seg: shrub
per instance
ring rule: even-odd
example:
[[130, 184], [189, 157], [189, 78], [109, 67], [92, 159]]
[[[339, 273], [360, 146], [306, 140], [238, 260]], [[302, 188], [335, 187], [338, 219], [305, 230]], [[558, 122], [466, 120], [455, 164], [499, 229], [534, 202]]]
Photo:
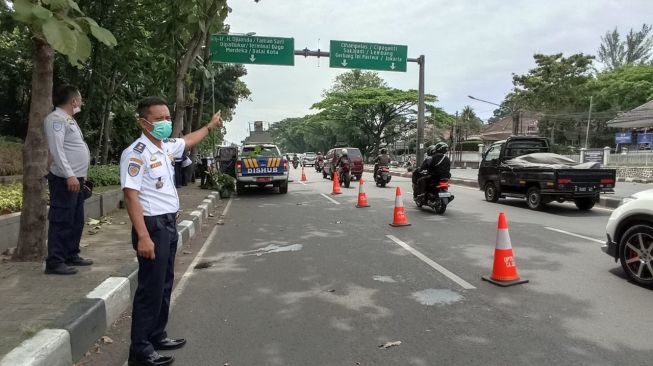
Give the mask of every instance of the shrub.
[[0, 185], [0, 214], [6, 214], [20, 211], [22, 203], [22, 184], [11, 184], [9, 185]]
[[0, 136], [0, 176], [18, 175], [22, 174], [22, 148], [23, 144], [20, 140], [12, 138]]
[[94, 187], [116, 185], [120, 185], [120, 171], [118, 165], [92, 165], [89, 169], [87, 180], [93, 183]]

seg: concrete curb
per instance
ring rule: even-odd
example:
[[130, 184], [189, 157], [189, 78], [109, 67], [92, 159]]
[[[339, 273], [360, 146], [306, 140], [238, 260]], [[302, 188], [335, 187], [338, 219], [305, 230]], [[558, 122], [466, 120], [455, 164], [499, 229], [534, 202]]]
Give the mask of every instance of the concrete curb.
[[[621, 203], [621, 199], [612, 197], [601, 197], [597, 205], [606, 208], [617, 208]], [[465, 179], [457, 178], [451, 178], [449, 181], [451, 184], [464, 186], [474, 188], [478, 188], [478, 182], [474, 180]], [[403, 173], [391, 172], [390, 174], [393, 176], [398, 176], [408, 178], [412, 178], [412, 173]], [[372, 174], [373, 170], [367, 168], [363, 170]]]
[[[61, 316], [51, 322], [49, 326], [23, 342], [3, 357], [0, 361], [0, 366], [69, 366], [83, 358], [85, 353], [105, 334], [106, 329], [112, 325], [129, 306], [132, 302], [137, 285], [138, 269], [138, 263], [128, 263], [118, 272], [125, 277], [109, 277], [77, 302], [70, 305]], [[210, 211], [215, 208], [219, 195], [213, 191], [191, 214], [193, 220], [184, 220], [178, 224], [179, 241], [178, 250], [182, 247], [182, 243], [188, 243], [201, 229], [201, 224], [208, 216]]]

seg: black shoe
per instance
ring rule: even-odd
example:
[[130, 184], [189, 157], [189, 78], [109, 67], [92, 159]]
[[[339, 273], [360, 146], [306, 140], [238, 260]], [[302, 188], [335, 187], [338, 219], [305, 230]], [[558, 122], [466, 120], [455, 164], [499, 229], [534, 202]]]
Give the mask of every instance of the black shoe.
[[140, 359], [130, 356], [128, 363], [129, 366], [161, 366], [170, 365], [174, 362], [174, 358], [171, 356], [163, 356], [155, 352], [143, 359]]
[[89, 266], [93, 264], [93, 262], [91, 259], [87, 259], [77, 256], [75, 257], [70, 259], [65, 262], [66, 265], [71, 266]]
[[79, 271], [75, 268], [71, 267], [63, 263], [59, 264], [51, 267], [47, 265], [46, 264], [45, 273], [46, 274], [68, 275], [72, 275], [77, 273]]
[[155, 350], [171, 350], [178, 349], [182, 347], [186, 344], [186, 340], [182, 338], [178, 339], [177, 339], [166, 338], [156, 343], [152, 343]]

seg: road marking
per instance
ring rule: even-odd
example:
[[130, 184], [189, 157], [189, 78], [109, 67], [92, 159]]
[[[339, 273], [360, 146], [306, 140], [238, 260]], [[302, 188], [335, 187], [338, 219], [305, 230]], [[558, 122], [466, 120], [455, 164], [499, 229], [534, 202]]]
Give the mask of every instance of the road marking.
[[440, 265], [406, 243], [392, 235], [387, 235], [385, 236], [396, 243], [424, 262], [431, 267], [445, 276], [465, 289], [475, 289], [475, 287], [455, 274]]
[[605, 241], [585, 236], [554, 228], [550, 227], [545, 227], [545, 229], [553, 231], [571, 236], [579, 238], [598, 243], [603, 244], [605, 244]]
[[340, 203], [327, 195], [323, 193], [321, 193], [321, 195], [335, 204], [340, 205]]
[[[212, 230], [210, 234], [200, 249], [198, 253], [180, 279], [171, 296], [171, 308], [174, 307], [177, 297], [183, 292], [188, 280], [194, 273], [195, 267], [206, 251], [214, 240], [220, 226], [216, 225]], [[226, 217], [231, 205], [233, 198], [230, 198], [222, 212], [220, 217], [222, 218]]]
[[299, 181], [299, 183], [306, 186], [307, 184], [305, 182]]

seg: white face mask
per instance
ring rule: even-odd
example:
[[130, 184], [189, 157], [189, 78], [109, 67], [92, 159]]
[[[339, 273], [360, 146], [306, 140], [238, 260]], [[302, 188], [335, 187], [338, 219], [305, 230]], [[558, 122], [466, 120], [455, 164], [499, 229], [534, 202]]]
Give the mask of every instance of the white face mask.
[[77, 114], [77, 113], [81, 112], [81, 107], [79, 106], [75, 107], [73, 109], [73, 114]]

